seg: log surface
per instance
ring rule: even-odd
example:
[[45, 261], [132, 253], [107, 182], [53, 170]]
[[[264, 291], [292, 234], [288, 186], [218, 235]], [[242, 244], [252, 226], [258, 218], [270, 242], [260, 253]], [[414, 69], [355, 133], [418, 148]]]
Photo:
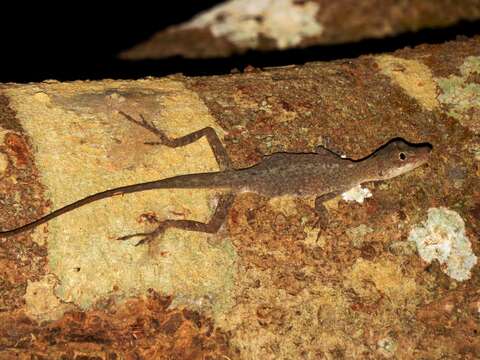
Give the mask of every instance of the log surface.
[[[474, 358], [479, 352], [480, 271], [475, 257], [480, 253], [480, 36], [439, 45], [427, 45], [378, 56], [263, 70], [250, 68], [248, 72], [222, 76], [149, 78], [136, 81], [54, 82], [27, 84], [4, 84], [0, 86], [0, 223], [3, 229], [15, 227], [79, 198], [112, 187], [199, 171], [215, 171], [218, 167], [205, 140], [176, 150], [144, 143], [157, 140], [152, 134], [124, 119], [118, 111], [145, 117], [173, 136], [183, 135], [208, 125], [216, 129], [236, 167], [252, 165], [264, 155], [278, 151], [312, 151], [318, 143], [354, 158], [361, 158], [393, 137], [433, 144], [431, 163], [401, 177], [365, 187], [373, 194], [362, 203], [336, 198], [327, 204], [328, 222], [320, 226], [311, 199], [268, 199], [246, 193], [237, 198], [221, 231], [213, 236], [172, 230], [152, 245], [135, 247], [133, 242], [117, 242], [116, 237], [154, 228], [156, 219], [170, 218], [209, 219], [215, 207], [216, 191], [156, 191], [119, 197], [88, 205], [30, 232], [0, 242], [0, 307], [0, 358], [202, 359], [224, 359], [371, 358]], [[448, 247], [444, 260], [427, 259], [428, 241]], [[444, 247], [433, 249], [436, 257]]]
[[285, 0], [230, 0], [199, 14], [190, 21], [161, 30], [145, 41], [122, 53], [121, 58], [133, 60], [165, 58], [178, 55], [188, 58], [203, 58], [224, 57], [233, 54], [242, 54], [249, 50], [279, 50], [308, 47], [314, 45], [330, 45], [353, 42], [365, 39], [380, 38], [431, 28], [439, 28], [456, 24], [461, 21], [471, 21], [480, 19], [480, 0], [408, 0], [404, 1], [388, 0], [365, 0], [361, 1], [341, 0], [309, 0], [305, 1]]

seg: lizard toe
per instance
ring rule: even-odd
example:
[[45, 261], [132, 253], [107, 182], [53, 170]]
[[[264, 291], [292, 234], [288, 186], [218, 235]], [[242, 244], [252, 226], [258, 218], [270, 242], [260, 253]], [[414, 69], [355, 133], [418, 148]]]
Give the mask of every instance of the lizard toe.
[[134, 233], [136, 234], [124, 235], [126, 236], [117, 237], [116, 240], [124, 241], [130, 239], [134, 237], [143, 236], [145, 236], [149, 234], [147, 233]]

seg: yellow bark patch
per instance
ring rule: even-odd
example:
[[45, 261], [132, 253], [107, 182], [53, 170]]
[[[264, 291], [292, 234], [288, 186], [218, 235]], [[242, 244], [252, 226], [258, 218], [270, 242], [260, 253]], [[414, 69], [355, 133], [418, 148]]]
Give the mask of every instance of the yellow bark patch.
[[389, 55], [382, 55], [375, 58], [381, 70], [382, 74], [386, 75], [405, 91], [410, 96], [414, 98], [425, 108], [430, 111], [438, 107], [438, 102], [436, 98], [436, 84], [433, 78], [433, 74], [428, 66], [416, 60], [409, 60], [396, 57]]
[[414, 279], [406, 277], [397, 263], [384, 259], [377, 262], [373, 262], [362, 259], [358, 259], [347, 274], [344, 284], [347, 288], [352, 288], [365, 302], [374, 302], [384, 296], [386, 296], [388, 302], [392, 304], [401, 304], [412, 310], [417, 306], [413, 302], [416, 297], [417, 288]]
[[[208, 143], [203, 139], [184, 147], [173, 149], [158, 145], [145, 145], [144, 141], [157, 141], [155, 135], [137, 125], [126, 120], [118, 111], [123, 111], [140, 120], [140, 114], [171, 136], [180, 136], [211, 125], [222, 138], [222, 132], [204, 104], [195, 93], [185, 88], [181, 82], [170, 79], [146, 79], [138, 81], [113, 81], [61, 83], [53, 82], [31, 85], [15, 85], [5, 90], [21, 124], [32, 141], [37, 166], [53, 210], [89, 195], [115, 187], [155, 180], [188, 173], [217, 171], [218, 166]], [[157, 220], [176, 218], [208, 221], [215, 208], [216, 191], [188, 190], [152, 190], [102, 200], [80, 208], [51, 221], [43, 226], [48, 226], [48, 259], [50, 270], [60, 282], [55, 291], [59, 298], [85, 308], [111, 296], [118, 299], [141, 294], [152, 288], [164, 294], [176, 294], [175, 304], [185, 304], [191, 307], [219, 310], [229, 306], [229, 290], [233, 285], [235, 252], [228, 238], [209, 245], [208, 239], [213, 236], [194, 232], [171, 230], [150, 246], [134, 246], [138, 238], [123, 242], [116, 239], [120, 236], [153, 230], [157, 225], [141, 215], [148, 214]], [[33, 233], [34, 240], [42, 236], [42, 228]]]

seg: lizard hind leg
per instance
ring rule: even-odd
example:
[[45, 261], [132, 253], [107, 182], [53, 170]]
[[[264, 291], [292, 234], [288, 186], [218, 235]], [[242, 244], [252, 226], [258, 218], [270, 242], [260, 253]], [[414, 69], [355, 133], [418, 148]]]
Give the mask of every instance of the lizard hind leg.
[[232, 167], [230, 159], [223, 144], [215, 131], [212, 127], [206, 127], [181, 137], [175, 138], [171, 138], [163, 131], [157, 128], [151, 121], [147, 121], [143, 115], [140, 115], [140, 121], [127, 114], [122, 111], [118, 112], [124, 116], [127, 120], [144, 128], [154, 134], [159, 138], [159, 142], [145, 142], [145, 144], [156, 145], [164, 145], [173, 148], [185, 146], [198, 140], [203, 137], [206, 138], [210, 146], [218, 164], [221, 170], [231, 169]]
[[235, 198], [235, 194], [229, 193], [230, 194], [221, 195], [218, 202], [217, 207], [209, 222], [205, 223], [192, 220], [171, 220], [171, 219], [160, 221], [156, 229], [151, 232], [141, 233], [137, 233], [120, 237], [118, 240], [127, 240], [134, 237], [141, 237], [135, 246], [137, 246], [151, 242], [161, 235], [169, 228], [175, 228], [184, 230], [208, 233], [212, 234], [217, 232], [225, 221], [229, 210]]

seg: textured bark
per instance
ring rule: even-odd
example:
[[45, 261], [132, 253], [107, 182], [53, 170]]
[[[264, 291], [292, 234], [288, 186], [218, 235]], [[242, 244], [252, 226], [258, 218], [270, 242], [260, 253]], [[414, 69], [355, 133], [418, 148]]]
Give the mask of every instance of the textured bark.
[[305, 1], [287, 0], [234, 0], [228, 1], [200, 14], [189, 22], [171, 27], [158, 32], [149, 39], [122, 53], [121, 57], [135, 60], [164, 58], [179, 55], [189, 58], [199, 58], [222, 57], [252, 49], [261, 50], [270, 50], [345, 43], [364, 39], [379, 38], [427, 28], [436, 28], [452, 25], [462, 20], [478, 20], [480, 16], [480, 0], [453, 1], [449, 0], [365, 0], [361, 1], [341, 0], [309, 0]]
[[[0, 359], [54, 358], [71, 359], [200, 359], [383, 358], [473, 359], [480, 353], [478, 312], [480, 279], [479, 264], [469, 267], [462, 261], [480, 253], [480, 37], [442, 44], [423, 46], [380, 56], [364, 56], [357, 59], [262, 70], [222, 76], [189, 78], [181, 76], [133, 81], [49, 82], [24, 85], [8, 84], [0, 85], [0, 222], [2, 229], [16, 227], [76, 199], [112, 187], [167, 177], [175, 174], [217, 170], [213, 156], [205, 141], [173, 150], [143, 143], [157, 140], [153, 134], [123, 119], [119, 110], [138, 118], [142, 115], [172, 136], [184, 135], [205, 126], [212, 126], [222, 139], [235, 167], [246, 167], [275, 151], [306, 152], [321, 144], [354, 158], [361, 158], [392, 138], [401, 137], [412, 142], [429, 142], [434, 146], [430, 163], [404, 176], [367, 187], [373, 195], [361, 204], [337, 198], [327, 203], [326, 219], [318, 219], [312, 199], [268, 199], [250, 194], [240, 194], [229, 213], [227, 222], [216, 236], [172, 230], [152, 245], [135, 247], [133, 242], [115, 241], [119, 236], [153, 228], [157, 219], [170, 218], [209, 219], [215, 207], [215, 191], [157, 191], [120, 197], [90, 205], [62, 217], [30, 233], [0, 241], [0, 319]], [[451, 251], [446, 262], [427, 261], [421, 251], [422, 226], [432, 223], [434, 215], [438, 217], [429, 240], [443, 242]], [[464, 241], [462, 257], [457, 257], [456, 241]]]

